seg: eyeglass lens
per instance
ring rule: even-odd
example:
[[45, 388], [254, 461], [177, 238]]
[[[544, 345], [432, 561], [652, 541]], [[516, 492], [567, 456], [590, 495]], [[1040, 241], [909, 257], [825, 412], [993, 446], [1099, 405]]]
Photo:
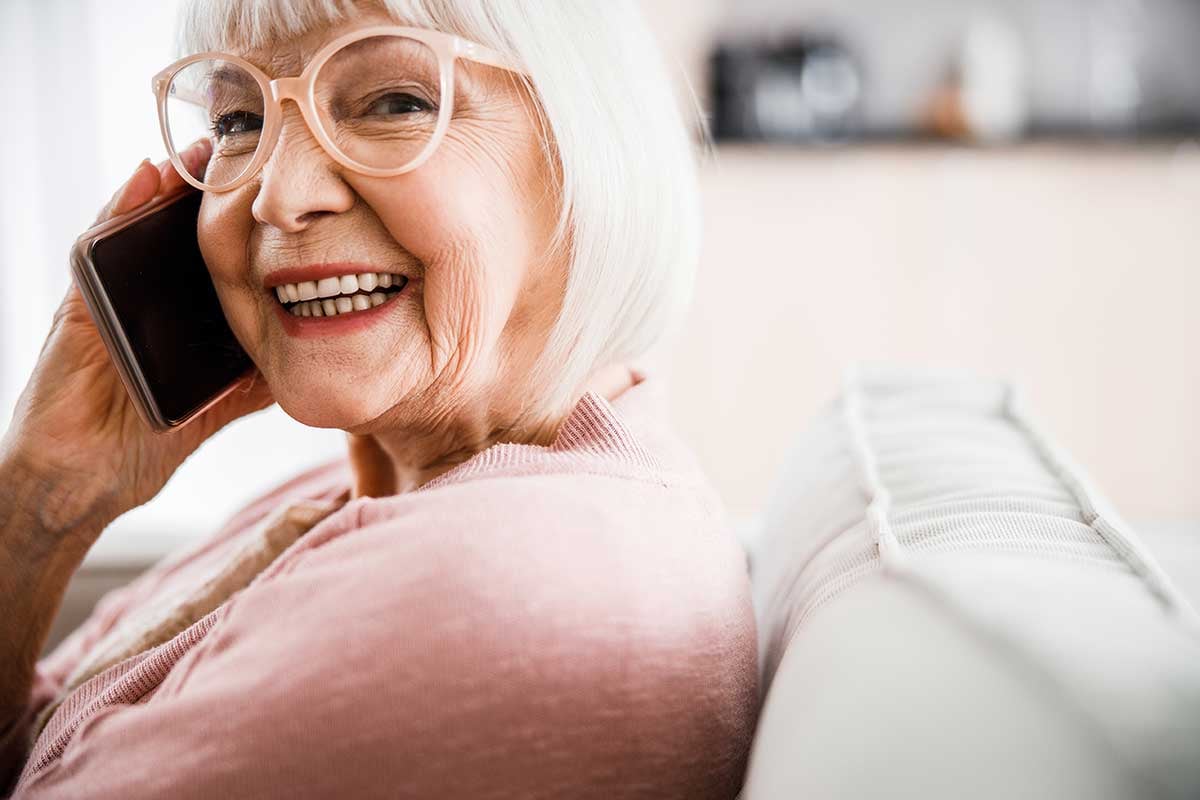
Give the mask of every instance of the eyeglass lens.
[[[320, 67], [313, 87], [318, 123], [344, 157], [371, 168], [392, 169], [407, 165], [426, 148], [436, 129], [441, 103], [438, 59], [434, 52], [421, 42], [406, 37], [389, 35], [361, 39], [339, 50]], [[249, 168], [260, 145], [266, 102], [258, 82], [244, 68], [228, 60], [212, 59], [191, 63], [175, 74], [167, 90], [166, 117], [171, 149], [181, 155], [200, 138], [211, 141], [212, 157], [192, 177], [214, 189], [233, 183]]]

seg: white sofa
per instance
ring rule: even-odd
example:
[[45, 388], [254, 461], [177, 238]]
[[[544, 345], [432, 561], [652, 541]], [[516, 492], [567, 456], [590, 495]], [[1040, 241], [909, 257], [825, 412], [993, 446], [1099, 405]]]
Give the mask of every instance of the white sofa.
[[916, 373], [877, 369], [851, 371], [842, 398], [795, 444], [750, 548], [762, 657], [764, 704], [743, 793], [745, 800], [784, 798], [1200, 798], [1200, 625], [1190, 601], [1077, 466], [1037, 428], [1011, 384], [958, 373]]

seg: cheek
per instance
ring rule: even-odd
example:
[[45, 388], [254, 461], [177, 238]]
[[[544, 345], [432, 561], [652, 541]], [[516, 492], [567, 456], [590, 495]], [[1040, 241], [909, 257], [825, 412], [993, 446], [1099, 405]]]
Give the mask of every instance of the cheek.
[[248, 241], [251, 234], [249, 206], [241, 209], [236, 198], [206, 195], [202, 201], [197, 227], [198, 240], [202, 254], [218, 290], [238, 284], [245, 285], [248, 280], [246, 258]]
[[522, 206], [505, 182], [484, 179], [477, 173], [437, 169], [431, 161], [419, 171], [393, 179], [385, 191], [360, 190], [394, 240], [417, 261], [422, 272], [425, 314], [434, 340], [495, 339], [509, 315], [524, 282], [530, 258], [526, 229], [517, 215]]
[[256, 305], [248, 293], [250, 284], [249, 267], [247, 261], [248, 245], [252, 230], [245, 220], [251, 219], [248, 204], [241, 210], [235, 197], [206, 195], [202, 202], [196, 230], [199, 246], [230, 327], [244, 348], [253, 355], [256, 351], [254, 343], [263, 333], [257, 329]]
[[359, 190], [395, 241], [429, 269], [449, 254], [469, 250], [487, 251], [493, 258], [503, 259], [519, 254], [515, 251], [523, 242], [521, 226], [516, 218], [520, 203], [511, 186], [490, 176], [460, 169], [435, 158], [416, 172], [388, 180], [386, 186], [373, 185]]

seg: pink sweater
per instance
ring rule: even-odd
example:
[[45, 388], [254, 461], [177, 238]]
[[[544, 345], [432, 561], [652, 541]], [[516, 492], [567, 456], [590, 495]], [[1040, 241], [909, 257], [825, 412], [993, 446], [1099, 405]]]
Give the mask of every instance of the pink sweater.
[[[411, 493], [350, 500], [299, 537], [244, 587], [173, 637], [105, 668], [65, 695], [27, 754], [1, 742], [0, 776], [21, 769], [15, 798], [420, 797], [424, 798], [645, 797], [733, 798], [739, 789], [757, 712], [757, 642], [744, 554], [730, 531], [719, 498], [669, 424], [659, 379], [637, 372], [638, 383], [610, 402], [591, 391], [580, 400], [549, 446], [496, 444]], [[215, 536], [161, 562], [132, 583], [105, 596], [87, 622], [40, 663], [24, 731], [93, 646], [140, 605], [197, 587], [272, 510], [289, 501], [336, 499], [351, 486], [350, 464], [340, 459], [305, 472], [242, 508]]]

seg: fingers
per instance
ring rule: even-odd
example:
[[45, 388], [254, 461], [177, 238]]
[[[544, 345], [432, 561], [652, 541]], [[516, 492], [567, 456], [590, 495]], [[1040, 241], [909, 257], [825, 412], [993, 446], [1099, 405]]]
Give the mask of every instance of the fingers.
[[132, 176], [115, 198], [111, 209], [110, 216], [118, 216], [136, 208], [153, 198], [159, 189], [160, 181], [158, 170], [154, 168], [149, 159], [144, 159], [139, 165]]
[[172, 163], [169, 158], [158, 165], [160, 176], [160, 191], [164, 194], [168, 194], [182, 188], [186, 183]]
[[119, 188], [97, 216], [93, 224], [97, 225], [134, 208], [153, 198], [159, 187], [159, 174], [147, 157], [140, 163], [126, 183]]
[[[137, 167], [131, 176], [102, 209], [93, 224], [97, 225], [112, 218], [136, 209], [160, 194], [168, 194], [182, 188], [185, 183], [169, 158], [156, 166], [146, 157]], [[211, 155], [211, 142], [203, 137], [179, 155], [189, 173], [194, 176], [201, 176]]]
[[[180, 158], [189, 174], [195, 177], [203, 176], [207, 162], [211, 156], [211, 142], [206, 138], [200, 138], [180, 154]], [[160, 189], [161, 193], [168, 194], [182, 188], [187, 183], [169, 158], [159, 165], [160, 174], [162, 183]]]

